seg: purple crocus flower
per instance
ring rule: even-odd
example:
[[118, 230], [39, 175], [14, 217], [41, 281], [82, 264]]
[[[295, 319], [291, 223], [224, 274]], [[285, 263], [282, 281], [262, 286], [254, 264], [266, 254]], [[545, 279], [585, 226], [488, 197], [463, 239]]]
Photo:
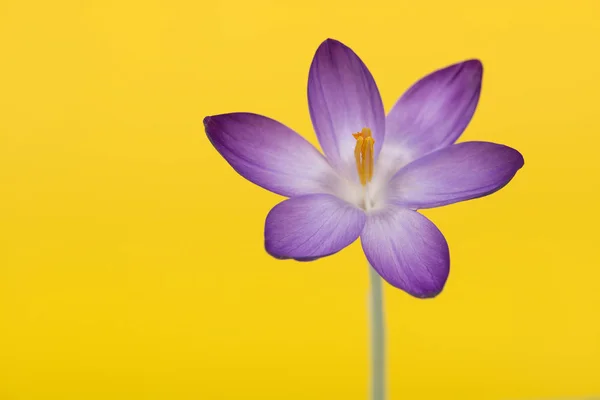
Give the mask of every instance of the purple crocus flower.
[[328, 39], [320, 45], [311, 64], [308, 82], [308, 101], [311, 119], [325, 157], [308, 142], [290, 128], [268, 117], [250, 113], [234, 113], [205, 117], [204, 124], [208, 137], [216, 149], [239, 174], [261, 187], [289, 198], [275, 206], [266, 217], [265, 250], [275, 258], [309, 261], [337, 253], [360, 237], [366, 258], [379, 275], [391, 285], [419, 298], [434, 297], [442, 291], [449, 273], [449, 250], [446, 240], [437, 227], [416, 210], [441, 206], [489, 195], [506, 185], [524, 164], [523, 156], [511, 147], [487, 142], [455, 142], [468, 125], [475, 111], [480, 95], [483, 67], [479, 60], [468, 60], [436, 71], [418, 81], [399, 99], [386, 117], [377, 84], [366, 66], [352, 50], [336, 40]]

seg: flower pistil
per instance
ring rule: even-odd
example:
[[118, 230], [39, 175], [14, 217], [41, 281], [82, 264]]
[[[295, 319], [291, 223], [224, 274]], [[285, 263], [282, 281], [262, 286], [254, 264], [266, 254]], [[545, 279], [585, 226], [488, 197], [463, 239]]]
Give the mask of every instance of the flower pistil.
[[371, 181], [373, 174], [373, 166], [374, 144], [375, 142], [371, 134], [371, 130], [368, 128], [363, 128], [360, 132], [352, 134], [356, 140], [356, 144], [354, 152], [358, 174], [361, 184], [364, 186]]

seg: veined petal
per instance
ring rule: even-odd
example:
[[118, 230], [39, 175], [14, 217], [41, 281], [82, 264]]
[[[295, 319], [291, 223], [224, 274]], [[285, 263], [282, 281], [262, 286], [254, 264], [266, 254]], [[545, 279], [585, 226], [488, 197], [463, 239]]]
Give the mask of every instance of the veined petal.
[[266, 218], [265, 231], [265, 247], [267, 252], [276, 258], [285, 259], [292, 258], [300, 260], [312, 260], [336, 253], [356, 240], [363, 228], [366, 218], [365, 213], [360, 209], [334, 196], [326, 194], [314, 194], [292, 198], [281, 202], [272, 209]]
[[206, 117], [204, 123], [207, 136], [217, 150], [238, 173], [250, 181], [268, 190], [284, 196], [293, 196], [311, 193], [323, 193], [335, 177], [335, 172], [314, 146], [288, 127], [272, 119], [252, 113], [232, 113]]
[[382, 156], [386, 163], [401, 166], [421, 156], [454, 143], [465, 129], [471, 120], [479, 101], [483, 70], [482, 63], [478, 60], [468, 60], [436, 71], [426, 76], [417, 82], [402, 95], [386, 117], [386, 138]]
[[448, 245], [443, 235], [433, 223], [415, 211], [391, 206], [379, 211], [369, 214], [361, 237], [362, 247], [369, 262], [379, 275], [391, 285], [419, 298], [433, 298], [441, 292], [447, 280], [450, 262]]
[[311, 118], [322, 149], [333, 166], [356, 179], [356, 169], [354, 155], [355, 140], [352, 134], [360, 131], [364, 128], [369, 128], [375, 141], [374, 152], [376, 158], [382, 146], [385, 133], [385, 114], [381, 98], [376, 84], [370, 72], [358, 56], [349, 48], [336, 40], [328, 39], [319, 46], [311, 64], [308, 83], [308, 99]]
[[411, 163], [402, 169], [393, 177], [388, 186], [387, 191], [388, 201], [395, 204], [411, 208], [431, 208], [488, 195], [500, 189], [507, 184], [524, 164], [524, 158], [518, 151], [507, 146], [486, 142], [464, 142], [444, 148], [419, 159]]

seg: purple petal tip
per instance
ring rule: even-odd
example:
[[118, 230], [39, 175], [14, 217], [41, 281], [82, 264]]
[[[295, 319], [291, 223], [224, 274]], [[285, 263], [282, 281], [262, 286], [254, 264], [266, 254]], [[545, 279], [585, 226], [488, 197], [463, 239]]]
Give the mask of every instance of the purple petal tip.
[[442, 293], [445, 286], [440, 289], [435, 291], [428, 292], [414, 293], [410, 294], [416, 298], [424, 300], [428, 299], [432, 299], [435, 298]]
[[473, 79], [477, 81], [481, 86], [481, 82], [483, 73], [483, 66], [482, 62], [478, 59], [470, 59], [459, 63], [466, 71], [464, 72], [471, 72]]
[[469, 79], [478, 86], [481, 86], [481, 84], [483, 73], [483, 63], [478, 59], [469, 59], [453, 64], [439, 70], [440, 72], [445, 70], [452, 71], [457, 74], [460, 74], [465, 77], [471, 77], [467, 79]]
[[478, 69], [482, 70], [483, 69], [483, 65], [481, 61], [482, 60], [477, 59], [473, 58], [475, 59], [468, 59], [462, 62], [462, 64], [468, 65], [474, 69]]
[[469, 59], [456, 64], [456, 66], [462, 67], [464, 73], [469, 73], [476, 79], [481, 83], [481, 79], [483, 74], [483, 63], [478, 59]]
[[328, 46], [336, 47], [349, 48], [345, 44], [340, 41], [336, 39], [330, 38], [328, 38], [322, 42], [319, 47], [320, 48]]
[[517, 161], [514, 163], [519, 166], [516, 169], [516, 171], [520, 170], [524, 165], [525, 164], [524, 157], [521, 152], [513, 148], [510, 148], [516, 153], [515, 157]]

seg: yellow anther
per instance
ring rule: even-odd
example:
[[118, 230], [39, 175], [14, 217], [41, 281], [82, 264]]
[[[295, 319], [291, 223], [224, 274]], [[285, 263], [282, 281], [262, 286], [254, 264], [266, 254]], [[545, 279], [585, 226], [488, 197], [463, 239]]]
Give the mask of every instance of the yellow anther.
[[353, 135], [356, 140], [356, 144], [354, 153], [359, 177], [360, 181], [363, 186], [367, 184], [372, 179], [373, 171], [373, 162], [374, 144], [375, 142], [371, 135], [371, 132], [369, 128], [363, 128], [361, 132], [355, 133]]

